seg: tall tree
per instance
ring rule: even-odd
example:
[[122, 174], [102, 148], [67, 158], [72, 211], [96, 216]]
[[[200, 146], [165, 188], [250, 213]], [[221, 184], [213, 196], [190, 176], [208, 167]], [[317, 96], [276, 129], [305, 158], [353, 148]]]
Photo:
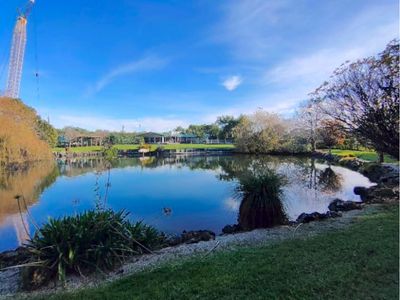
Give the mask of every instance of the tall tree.
[[350, 63], [345, 63], [335, 71], [330, 81], [325, 83], [314, 92], [314, 101], [324, 103], [324, 112], [342, 124], [346, 130], [356, 135], [359, 140], [372, 147], [380, 153], [387, 153], [398, 159], [399, 155], [399, 90], [400, 86], [399, 67], [399, 40], [394, 40], [389, 43], [384, 51], [376, 56], [367, 58]]

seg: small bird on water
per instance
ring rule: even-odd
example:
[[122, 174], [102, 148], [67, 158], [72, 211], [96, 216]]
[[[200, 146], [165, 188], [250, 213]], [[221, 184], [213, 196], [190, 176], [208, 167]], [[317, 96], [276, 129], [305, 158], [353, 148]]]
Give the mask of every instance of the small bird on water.
[[163, 210], [163, 214], [167, 216], [171, 215], [172, 211], [172, 209], [167, 207], [164, 207]]

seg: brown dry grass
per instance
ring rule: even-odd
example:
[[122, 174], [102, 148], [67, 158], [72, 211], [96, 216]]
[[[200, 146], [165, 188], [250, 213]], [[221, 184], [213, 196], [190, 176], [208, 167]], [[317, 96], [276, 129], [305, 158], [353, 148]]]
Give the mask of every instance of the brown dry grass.
[[51, 159], [52, 157], [51, 150], [47, 143], [39, 138], [35, 128], [36, 128], [36, 124], [37, 116], [35, 111], [25, 105], [21, 101], [14, 99], [0, 97], [0, 165], [4, 166], [12, 164], [19, 164], [23, 163]]

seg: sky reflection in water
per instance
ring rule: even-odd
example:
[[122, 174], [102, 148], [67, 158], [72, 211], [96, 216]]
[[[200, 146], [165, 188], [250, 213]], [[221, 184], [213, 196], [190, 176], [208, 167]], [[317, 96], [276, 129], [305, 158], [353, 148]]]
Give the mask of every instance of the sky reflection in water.
[[[168, 233], [179, 233], [184, 230], [209, 229], [219, 233], [225, 225], [237, 223], [242, 200], [235, 191], [244, 172], [254, 174], [266, 168], [274, 170], [285, 178], [283, 190], [282, 203], [275, 203], [272, 207], [281, 207], [288, 220], [294, 220], [303, 212], [326, 212], [330, 201], [336, 198], [359, 201], [359, 196], [353, 194], [353, 186], [371, 186], [370, 181], [359, 173], [340, 167], [332, 166], [304, 158], [284, 157], [224, 156], [226, 157], [184, 157], [159, 159], [153, 158], [125, 158], [114, 162], [111, 171], [111, 186], [108, 200], [109, 206], [116, 210], [125, 209], [131, 212], [130, 217], [134, 220], [142, 220]], [[100, 159], [79, 159], [67, 162], [61, 162], [57, 165], [39, 164], [23, 172], [12, 174], [0, 174], [0, 251], [15, 248], [28, 237], [23, 226], [29, 226], [31, 234], [35, 231], [23, 206], [21, 216], [14, 195], [24, 195], [30, 213], [38, 224], [45, 222], [48, 218], [72, 214], [94, 207], [96, 177], [99, 181], [100, 193], [104, 194], [106, 179], [105, 171], [99, 175], [97, 171], [104, 170], [104, 162]], [[241, 220], [251, 218], [260, 210], [257, 203], [242, 205]]]

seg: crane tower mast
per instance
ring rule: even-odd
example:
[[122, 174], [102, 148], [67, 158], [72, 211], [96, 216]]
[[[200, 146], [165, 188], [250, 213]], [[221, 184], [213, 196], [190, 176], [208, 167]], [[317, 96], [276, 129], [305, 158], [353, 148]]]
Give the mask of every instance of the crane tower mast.
[[25, 7], [23, 11], [20, 11], [17, 20], [14, 30], [12, 40], [9, 62], [9, 66], [5, 92], [5, 96], [13, 98], [19, 98], [20, 85], [21, 81], [25, 50], [27, 38], [27, 19], [33, 7], [35, 0], [29, 0]]

